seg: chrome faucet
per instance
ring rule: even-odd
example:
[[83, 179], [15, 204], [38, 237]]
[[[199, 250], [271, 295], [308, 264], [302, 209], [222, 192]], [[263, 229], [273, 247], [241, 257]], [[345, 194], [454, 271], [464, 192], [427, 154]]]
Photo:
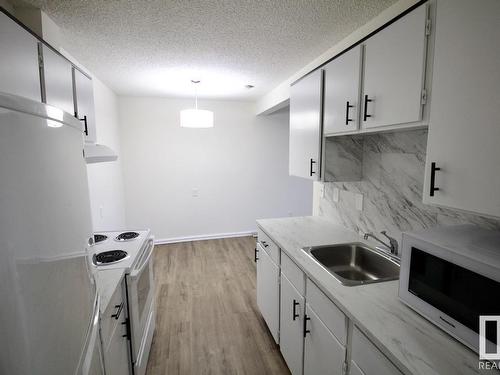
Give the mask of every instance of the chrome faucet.
[[381, 231], [380, 233], [386, 237], [389, 241], [389, 244], [385, 242], [378, 238], [372, 233], [371, 232], [365, 233], [363, 238], [367, 241], [369, 237], [371, 237], [377, 241], [382, 244], [390, 250], [391, 254], [398, 256], [398, 243], [396, 239], [388, 235], [386, 231]]

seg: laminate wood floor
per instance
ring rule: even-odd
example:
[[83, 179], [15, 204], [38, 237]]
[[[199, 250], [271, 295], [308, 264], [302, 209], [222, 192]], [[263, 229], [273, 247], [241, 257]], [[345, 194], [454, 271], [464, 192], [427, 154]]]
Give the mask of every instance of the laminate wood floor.
[[154, 263], [157, 303], [157, 317], [156, 328], [147, 369], [147, 375], [174, 374], [287, 374], [290, 373], [256, 305], [256, 267], [253, 259], [254, 255], [255, 239], [251, 237], [210, 240], [155, 246]]

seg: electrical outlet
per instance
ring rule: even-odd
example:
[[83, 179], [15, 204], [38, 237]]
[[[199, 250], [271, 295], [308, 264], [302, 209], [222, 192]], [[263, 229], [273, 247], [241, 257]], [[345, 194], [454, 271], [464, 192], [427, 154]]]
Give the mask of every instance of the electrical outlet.
[[323, 198], [325, 197], [325, 186], [324, 184], [320, 184], [320, 197]]
[[103, 210], [103, 206], [101, 204], [99, 207], [99, 215], [102, 220], [104, 216]]
[[333, 200], [334, 202], [338, 202], [339, 200], [340, 190], [338, 188], [334, 188], [333, 191]]
[[199, 197], [199, 189], [197, 188], [193, 188], [192, 191], [192, 197]]

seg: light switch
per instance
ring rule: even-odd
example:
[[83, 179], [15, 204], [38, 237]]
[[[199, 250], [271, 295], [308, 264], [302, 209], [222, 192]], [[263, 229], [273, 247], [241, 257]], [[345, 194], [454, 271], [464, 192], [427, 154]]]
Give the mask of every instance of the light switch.
[[338, 188], [334, 188], [333, 191], [333, 200], [334, 202], [338, 202], [339, 201], [339, 197], [340, 191]]
[[104, 216], [103, 209], [103, 207], [101, 204], [99, 207], [99, 213], [101, 220]]
[[192, 191], [192, 197], [199, 197], [199, 189], [197, 188], [193, 188]]
[[323, 198], [325, 197], [325, 185], [322, 183], [321, 183], [319, 188], [320, 190], [320, 197]]

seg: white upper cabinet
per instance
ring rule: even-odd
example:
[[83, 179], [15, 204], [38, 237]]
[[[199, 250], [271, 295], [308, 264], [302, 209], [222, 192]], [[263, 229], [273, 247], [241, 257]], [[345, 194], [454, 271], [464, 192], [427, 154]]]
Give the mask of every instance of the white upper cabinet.
[[406, 15], [368, 39], [365, 44], [364, 59], [364, 76], [361, 115], [363, 128], [370, 128], [421, 121], [422, 117], [422, 93], [424, 82], [427, 38], [426, 34], [427, 14], [427, 5], [424, 4]]
[[77, 117], [84, 123], [86, 131], [86, 141], [96, 143], [96, 135], [95, 112], [92, 80], [75, 68], [73, 68], [74, 80], [74, 102], [75, 106], [74, 111]]
[[323, 70], [316, 70], [303, 78], [291, 87], [290, 106], [289, 169], [290, 175], [316, 180], [320, 179], [321, 169], [320, 163], [321, 155], [322, 115], [322, 92]]
[[17, 95], [37, 101], [41, 101], [41, 89], [39, 72], [38, 53], [38, 40], [30, 34], [14, 21], [5, 14], [0, 11], [0, 91], [6, 93]]
[[324, 134], [329, 135], [335, 133], [357, 130], [359, 127], [359, 110], [361, 67], [362, 46], [356, 46], [329, 63], [324, 68], [325, 73], [324, 102]]
[[71, 63], [45, 45], [43, 45], [43, 64], [45, 99], [46, 103], [61, 109], [71, 114], [74, 114], [73, 89], [72, 68]]
[[[430, 112], [424, 202], [500, 217], [500, 93], [499, 89], [500, 77], [500, 50], [497, 45], [500, 38], [500, 0], [484, 0], [479, 3], [467, 0], [439, 0], [437, 4], [435, 45], [432, 88], [432, 106]], [[433, 163], [440, 170], [431, 171]], [[431, 185], [438, 189], [431, 189]]]

